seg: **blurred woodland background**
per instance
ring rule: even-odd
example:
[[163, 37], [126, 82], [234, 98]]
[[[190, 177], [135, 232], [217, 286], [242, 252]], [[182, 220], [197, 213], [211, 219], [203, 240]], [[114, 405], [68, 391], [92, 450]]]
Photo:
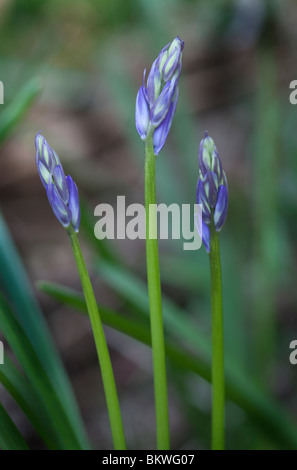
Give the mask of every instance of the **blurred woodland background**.
[[[97, 448], [111, 448], [109, 425], [89, 320], [41, 292], [36, 283], [40, 280], [56, 282], [80, 291], [80, 285], [66, 233], [54, 217], [36, 170], [34, 136], [40, 130], [59, 156], [67, 173], [71, 173], [79, 188], [83, 215], [80, 237], [99, 303], [123, 314], [143, 318], [147, 309], [145, 253], [145, 241], [113, 240], [101, 242], [94, 238], [94, 207], [103, 202], [116, 206], [116, 195], [126, 195], [126, 204], [144, 201], [144, 149], [135, 128], [134, 116], [136, 96], [144, 68], [148, 70], [162, 47], [178, 35], [185, 41], [179, 102], [169, 138], [157, 161], [157, 183], [158, 203], [194, 203], [198, 169], [198, 147], [206, 129], [216, 142], [228, 178], [230, 199], [228, 218], [221, 235], [226, 354], [234, 365], [235, 377], [247, 391], [250, 380], [288, 411], [297, 426], [297, 368], [289, 363], [289, 343], [297, 337], [296, 243], [297, 229], [297, 108], [289, 103], [289, 83], [296, 78], [297, 4], [291, 1], [119, 0], [0, 0], [0, 78], [5, 88], [5, 103], [0, 108], [0, 113], [29, 86], [41, 88], [25, 115], [7, 136], [0, 149], [0, 209], [22, 258], [72, 384], [92, 445]], [[197, 252], [182, 251], [182, 241], [161, 240], [160, 244], [162, 286], [168, 311], [167, 335], [177, 344], [193, 350], [195, 346], [172, 320], [170, 307], [210, 346], [210, 310], [208, 258], [203, 247]], [[106, 328], [122, 409], [129, 448], [155, 448], [155, 432], [151, 349], [110, 328]], [[205, 380], [168, 364], [172, 448], [201, 449], [210, 447], [210, 386]], [[232, 449], [255, 448], [278, 448], [278, 444], [240, 407], [227, 400], [227, 447]], [[0, 387], [0, 400], [32, 448], [44, 448], [33, 428], [5, 390]], [[7, 275], [0, 264], [2, 281]], [[203, 356], [203, 346], [197, 343], [197, 349]]]

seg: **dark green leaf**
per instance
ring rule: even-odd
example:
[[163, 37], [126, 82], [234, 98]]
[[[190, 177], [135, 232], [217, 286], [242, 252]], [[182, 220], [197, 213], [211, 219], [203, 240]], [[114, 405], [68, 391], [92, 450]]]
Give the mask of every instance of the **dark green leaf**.
[[43, 407], [44, 413], [51, 425], [55, 429], [56, 437], [57, 447], [63, 449], [75, 449], [79, 448], [75, 433], [71, 427], [64, 409], [60, 401], [57, 396], [57, 392], [54, 386], [49, 382], [48, 377], [39, 359], [18, 319], [16, 318], [4, 297], [0, 293], [0, 329], [16, 356], [34, 390], [38, 395]]
[[29, 450], [27, 445], [20, 433], [11, 419], [1, 404], [0, 405], [0, 420], [1, 424], [0, 429], [0, 448], [3, 450]]
[[56, 441], [55, 432], [52, 426], [52, 422], [48, 418], [47, 414], [46, 414], [34, 389], [10, 359], [6, 355], [4, 364], [1, 365], [0, 370], [0, 381], [26, 415], [38, 434], [49, 448], [56, 448]]
[[49, 381], [57, 396], [60, 404], [59, 406], [63, 406], [65, 418], [69, 421], [80, 447], [85, 448], [89, 448], [89, 444], [85, 433], [84, 428], [71, 387], [51, 338], [48, 328], [38, 305], [32, 291], [25, 269], [12, 241], [4, 220], [0, 214], [0, 283], [1, 289], [9, 300], [18, 319], [21, 325], [25, 335], [38, 358]]

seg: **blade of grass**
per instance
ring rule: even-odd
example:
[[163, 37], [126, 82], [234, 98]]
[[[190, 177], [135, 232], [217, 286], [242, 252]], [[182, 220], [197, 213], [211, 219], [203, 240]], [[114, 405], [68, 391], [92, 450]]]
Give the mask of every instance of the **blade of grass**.
[[9, 416], [4, 408], [0, 402], [0, 420], [1, 424], [0, 429], [0, 448], [3, 450], [30, 450], [23, 438], [19, 431]]
[[29, 341], [41, 363], [51, 385], [55, 391], [56, 396], [63, 408], [62, 413], [66, 415], [69, 422], [76, 435], [80, 447], [85, 448], [90, 447], [78, 409], [71, 386], [66, 375], [62, 364], [51, 338], [48, 328], [32, 291], [25, 269], [14, 245], [4, 220], [0, 213], [0, 283], [1, 289], [9, 300], [24, 330]]
[[51, 421], [46, 414], [34, 389], [10, 359], [6, 355], [4, 364], [1, 365], [0, 370], [0, 383], [3, 385], [23, 411], [33, 426], [48, 448], [53, 449], [58, 447], [54, 429], [53, 430]]
[[44, 410], [54, 429], [55, 429], [57, 441], [60, 449], [75, 449], [80, 448], [75, 433], [70, 424], [65, 413], [62, 405], [57, 396], [55, 388], [49, 381], [36, 353], [20, 323], [14, 315], [10, 307], [4, 297], [0, 293], [0, 329], [18, 360], [35, 391], [38, 395], [42, 403]]

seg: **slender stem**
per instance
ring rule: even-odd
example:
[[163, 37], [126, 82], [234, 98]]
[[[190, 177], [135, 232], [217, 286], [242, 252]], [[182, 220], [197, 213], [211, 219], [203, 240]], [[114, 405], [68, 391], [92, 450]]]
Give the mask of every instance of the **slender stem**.
[[[157, 447], [161, 450], [167, 450], [170, 448], [169, 427], [168, 396], [167, 391], [166, 364], [161, 297], [161, 287], [159, 263], [157, 231], [157, 211], [152, 210], [152, 205], [156, 205], [155, 163], [156, 158], [154, 154], [153, 147], [152, 138], [148, 137], [146, 142], [145, 151], [145, 198], [146, 220], [146, 251], [148, 288], [150, 307], [150, 317], [152, 344], [155, 398], [157, 441]], [[151, 236], [155, 233], [155, 239]]]
[[71, 226], [68, 233], [81, 282], [85, 298], [93, 332], [96, 347], [100, 366], [110, 422], [114, 446], [115, 450], [124, 450], [126, 449], [124, 432], [118, 398], [112, 366], [101, 320], [89, 275], [84, 261], [77, 235]]
[[221, 265], [220, 258], [219, 235], [212, 226], [211, 228], [210, 251], [209, 257], [210, 263], [211, 290], [212, 346], [212, 450], [224, 450], [224, 403], [225, 399], [224, 380], [224, 366], [223, 343], [223, 322], [222, 299]]

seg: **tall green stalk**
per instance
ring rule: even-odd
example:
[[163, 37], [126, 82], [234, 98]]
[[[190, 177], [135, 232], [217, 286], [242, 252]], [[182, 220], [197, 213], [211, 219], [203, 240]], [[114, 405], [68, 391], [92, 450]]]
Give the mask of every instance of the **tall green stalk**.
[[113, 371], [105, 336], [93, 289], [81, 250], [77, 235], [71, 224], [67, 230], [71, 242], [72, 248], [83, 290], [91, 323], [101, 371], [103, 383], [109, 416], [114, 446], [116, 450], [126, 450], [125, 439], [119, 403]]
[[145, 146], [145, 198], [146, 220], [146, 247], [147, 275], [150, 310], [150, 317], [152, 344], [155, 398], [157, 441], [157, 448], [163, 450], [167, 450], [170, 448], [169, 427], [169, 419], [167, 389], [166, 366], [163, 325], [161, 297], [161, 287], [159, 263], [157, 231], [157, 212], [149, 208], [156, 204], [155, 162], [156, 158], [153, 147], [152, 136], [147, 138]]
[[223, 320], [222, 297], [222, 291], [221, 268], [220, 256], [219, 233], [215, 229], [212, 225], [210, 232], [210, 251], [209, 255], [211, 284], [211, 311], [212, 333], [212, 423], [212, 450], [224, 450], [224, 408], [225, 396], [224, 373], [224, 358], [223, 335]]

